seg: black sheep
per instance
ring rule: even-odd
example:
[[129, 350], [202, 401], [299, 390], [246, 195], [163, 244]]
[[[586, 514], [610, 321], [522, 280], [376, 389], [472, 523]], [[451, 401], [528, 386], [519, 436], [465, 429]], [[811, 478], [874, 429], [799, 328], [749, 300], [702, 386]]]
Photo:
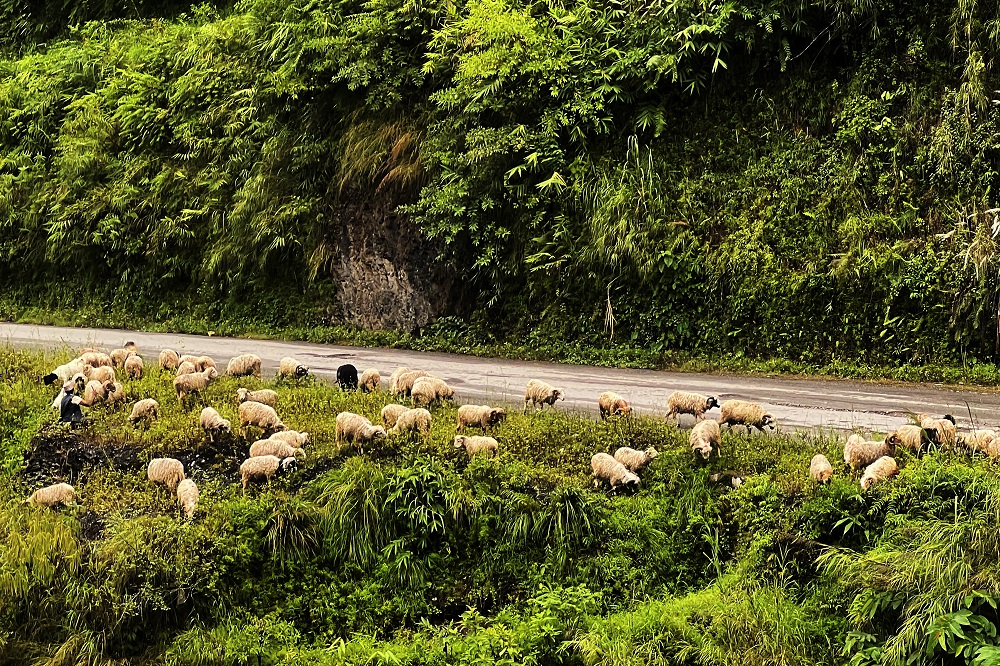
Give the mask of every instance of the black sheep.
[[356, 390], [358, 386], [358, 372], [356, 367], [351, 364], [346, 364], [338, 367], [337, 372], [337, 381], [342, 390]]

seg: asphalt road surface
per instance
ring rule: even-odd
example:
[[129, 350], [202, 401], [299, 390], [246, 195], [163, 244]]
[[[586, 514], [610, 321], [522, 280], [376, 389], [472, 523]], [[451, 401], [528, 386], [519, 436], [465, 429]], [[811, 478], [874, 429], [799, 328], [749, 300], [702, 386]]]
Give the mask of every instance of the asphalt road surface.
[[825, 428], [841, 430], [861, 429], [887, 431], [907, 421], [910, 414], [924, 410], [933, 415], [953, 414], [961, 426], [994, 427], [1000, 424], [1000, 393], [986, 389], [967, 389], [925, 384], [886, 384], [841, 380], [686, 373], [608, 368], [475, 357], [451, 354], [251, 339], [135, 332], [131, 331], [8, 324], [0, 323], [0, 341], [23, 347], [48, 348], [93, 346], [111, 349], [133, 340], [149, 363], [164, 348], [213, 357], [222, 369], [231, 357], [250, 352], [261, 357], [266, 373], [275, 373], [280, 357], [293, 356], [321, 377], [333, 378], [339, 365], [351, 363], [361, 372], [368, 367], [378, 367], [384, 382], [395, 367], [406, 366], [426, 371], [447, 381], [455, 390], [459, 403], [522, 403], [524, 386], [532, 378], [542, 379], [564, 390], [566, 400], [557, 404], [562, 409], [596, 412], [597, 394], [610, 389], [619, 393], [641, 414], [664, 414], [669, 393], [678, 389], [695, 391], [725, 399], [738, 398], [762, 403], [772, 412], [782, 430]]

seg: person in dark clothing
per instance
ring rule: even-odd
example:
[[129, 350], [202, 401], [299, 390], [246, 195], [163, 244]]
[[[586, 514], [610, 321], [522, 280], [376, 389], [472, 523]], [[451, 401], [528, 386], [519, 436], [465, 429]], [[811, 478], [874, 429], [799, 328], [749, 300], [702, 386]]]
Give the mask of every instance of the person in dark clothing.
[[63, 386], [64, 393], [60, 401], [59, 418], [59, 423], [68, 423], [74, 428], [78, 427], [87, 421], [80, 407], [84, 406], [88, 407], [92, 406], [92, 401], [88, 402], [81, 397], [75, 394], [76, 386], [73, 381], [67, 381]]

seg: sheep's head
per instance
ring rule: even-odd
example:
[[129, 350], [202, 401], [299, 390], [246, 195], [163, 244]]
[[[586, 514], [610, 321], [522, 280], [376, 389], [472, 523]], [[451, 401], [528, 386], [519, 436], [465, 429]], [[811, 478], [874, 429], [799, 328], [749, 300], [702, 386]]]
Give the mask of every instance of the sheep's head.
[[301, 433], [300, 433], [302, 437], [302, 444], [303, 446], [309, 444], [311, 441], [310, 434], [307, 432], [303, 432]]
[[564, 400], [564, 392], [560, 389], [554, 389], [552, 394], [553, 396], [553, 401]]
[[658, 456], [658, 453], [656, 449], [652, 447], [649, 447], [643, 452], [646, 460], [652, 460]]
[[506, 420], [506, 411], [502, 408], [491, 408], [488, 418], [489, 425], [495, 425]]
[[294, 458], [299, 459], [305, 460], [307, 456], [306, 452], [301, 448], [295, 448], [293, 451]]
[[309, 367], [300, 364], [296, 366], [295, 373], [296, 377], [302, 378], [309, 374]]
[[775, 421], [773, 416], [769, 413], [765, 413], [761, 419], [761, 423], [762, 427], [775, 427]]
[[282, 459], [279, 465], [278, 472], [283, 473], [287, 473], [293, 471], [297, 468], [297, 460], [293, 457], [287, 457]]
[[239, 388], [237, 391], [237, 400], [240, 405], [248, 400], [249, 390], [245, 388]]
[[953, 425], [957, 425], [955, 417], [949, 414], [945, 414], [942, 418], [942, 420], [946, 420], [951, 422]]
[[922, 429], [925, 437], [928, 442], [936, 444], [940, 443], [940, 436], [939, 429], [935, 427], [928, 427]]
[[699, 443], [692, 447], [695, 452], [700, 455], [702, 459], [707, 461], [710, 457], [712, 452], [712, 448], [710, 444], [706, 443]]
[[223, 419], [215, 428], [216, 431], [220, 433], [231, 433], [231, 421]]
[[894, 452], [895, 448], [902, 445], [902, 440], [897, 432], [892, 432], [887, 435], [884, 440], [884, 443], [889, 447], [890, 451]]
[[81, 391], [85, 389], [87, 381], [84, 373], [79, 373], [73, 377], [73, 381], [77, 389]]
[[369, 426], [365, 429], [369, 439], [373, 441], [387, 438], [387, 432], [383, 426]]
[[279, 420], [271, 429], [271, 433], [278, 432], [283, 432], [288, 430], [287, 426]]
[[738, 476], [733, 476], [730, 481], [730, 485], [735, 489], [740, 487], [743, 483], [743, 479]]
[[204, 372], [206, 378], [211, 379], [218, 377], [218, 370], [214, 367], [208, 367]]
[[706, 401], [706, 410], [710, 410], [714, 407], [719, 407], [720, 405], [717, 396], [709, 396]]
[[861, 486], [862, 490], [868, 490], [875, 481], [875, 476], [865, 475], [861, 481]]
[[640, 483], [640, 479], [636, 474], [629, 472], [624, 476], [623, 481], [623, 485], [628, 489], [632, 491], [638, 490]]
[[467, 437], [459, 435], [454, 438], [454, 448], [458, 449], [465, 448], [467, 440]]
[[624, 403], [618, 407], [618, 412], [623, 415], [627, 415], [631, 414], [632, 410], [631, 406], [626, 403]]
[[50, 373], [42, 377], [43, 384], [48, 385], [53, 385], [58, 379], [58, 375], [55, 373]]
[[136, 351], [137, 351], [137, 347], [134, 341], [128, 341], [123, 345], [123, 349], [127, 350]]

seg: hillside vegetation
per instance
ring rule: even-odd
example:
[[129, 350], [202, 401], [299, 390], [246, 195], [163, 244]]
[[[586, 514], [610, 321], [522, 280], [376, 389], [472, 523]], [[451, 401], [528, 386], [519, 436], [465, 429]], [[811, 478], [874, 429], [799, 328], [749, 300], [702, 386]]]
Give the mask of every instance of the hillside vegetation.
[[[289, 426], [312, 433], [306, 459], [295, 473], [242, 491], [237, 470], [254, 432], [210, 444], [196, 424], [201, 404], [180, 408], [168, 374], [153, 369], [125, 386], [129, 401], [155, 396], [162, 416], [148, 428], [129, 426], [125, 409], [94, 408], [91, 425], [75, 434], [53, 424], [52, 392], [37, 379], [71, 354], [51, 356], [0, 348], [2, 474], [0, 485], [0, 663], [229, 665], [328, 664], [747, 665], [996, 664], [1000, 482], [991, 462], [940, 450], [916, 459], [900, 451], [901, 475], [864, 493], [840, 463], [842, 442], [834, 437], [725, 433], [721, 460], [696, 464], [684, 433], [656, 418], [617, 418], [604, 422], [556, 411], [511, 416], [498, 427], [499, 457], [470, 459], [453, 448], [455, 407], [436, 408], [429, 439], [393, 437], [363, 454], [334, 442], [334, 417], [348, 408], [376, 420], [389, 395], [348, 392], [315, 380], [298, 385], [219, 377], [203, 398], [235, 423], [237, 386], [272, 386], [280, 395], [279, 412]], [[593, 489], [589, 467], [591, 454], [623, 445], [660, 450], [634, 495]], [[146, 480], [145, 463], [163, 454], [179, 458], [202, 491], [194, 520], [181, 519], [175, 499]], [[30, 491], [56, 481], [71, 481], [79, 494], [75, 506], [53, 510], [22, 504]], [[836, 464], [834, 480], [824, 487], [807, 480], [809, 460], [820, 451]], [[746, 480], [737, 490], [711, 482], [710, 475], [729, 468]]]
[[[8, 56], [0, 62], [0, 315], [61, 310], [89, 322], [263, 332], [404, 320], [453, 344], [526, 342], [530, 345], [626, 345], [650, 353], [775, 357], [813, 364], [846, 359], [879, 364], [993, 362], [997, 353], [998, 292], [995, 229], [998, 148], [997, 3], [989, 0], [816, 2], [691, 0], [626, 2], [481, 0], [250, 0], [189, 8], [176, 2], [35, 3], [9, 0], [0, 11], [16, 17], [0, 35]], [[391, 317], [393, 285], [378, 292], [378, 303], [356, 302], [372, 289], [344, 265], [372, 255], [371, 270], [416, 291], [442, 290], [427, 302], [397, 304], [410, 318]], [[448, 270], [421, 277], [428, 265]]]

